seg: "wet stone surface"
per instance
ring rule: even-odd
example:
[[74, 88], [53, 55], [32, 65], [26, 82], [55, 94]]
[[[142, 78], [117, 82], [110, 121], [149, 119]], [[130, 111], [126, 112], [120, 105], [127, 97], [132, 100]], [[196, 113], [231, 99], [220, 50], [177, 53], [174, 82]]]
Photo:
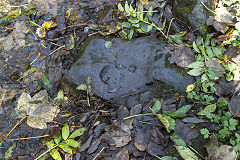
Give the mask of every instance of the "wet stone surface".
[[[91, 77], [92, 81], [91, 85], [96, 95], [108, 100], [136, 93], [144, 93], [152, 88], [149, 84], [151, 84], [157, 81], [161, 81], [167, 85], [172, 86], [181, 91], [185, 91], [186, 86], [194, 82], [190, 76], [185, 76], [180, 74], [174, 65], [169, 66], [168, 57], [172, 55], [175, 51], [171, 51], [165, 43], [160, 43], [159, 40], [152, 37], [145, 37], [129, 41], [118, 39], [111, 39], [112, 44], [109, 49], [104, 48], [106, 40], [96, 37], [91, 39], [83, 54], [72, 66], [70, 70], [65, 75], [63, 79], [63, 84], [67, 86], [71, 86], [73, 90], [77, 85], [85, 84], [87, 77]], [[135, 96], [118, 99], [117, 103], [132, 107], [139, 102], [137, 102], [141, 96], [137, 95], [140, 97]]]

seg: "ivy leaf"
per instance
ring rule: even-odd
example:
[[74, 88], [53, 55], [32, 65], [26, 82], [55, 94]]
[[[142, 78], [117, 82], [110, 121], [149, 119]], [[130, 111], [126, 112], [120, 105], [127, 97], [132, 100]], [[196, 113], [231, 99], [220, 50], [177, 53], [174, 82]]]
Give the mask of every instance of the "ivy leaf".
[[160, 111], [161, 107], [161, 102], [158, 100], [156, 100], [151, 110], [152, 110], [152, 113], [155, 114], [159, 111]]
[[157, 114], [158, 119], [160, 120], [165, 127], [168, 133], [170, 133], [171, 130], [175, 130], [175, 120], [170, 117], [170, 116], [159, 114]]
[[206, 115], [207, 113], [211, 113], [215, 111], [216, 109], [216, 104], [211, 104], [207, 106], [201, 111], [197, 113], [199, 114], [197, 115]]
[[66, 142], [66, 144], [72, 147], [76, 148], [80, 146], [80, 143], [72, 139], [68, 139], [64, 142]]
[[200, 68], [204, 67], [205, 63], [203, 62], [197, 61], [195, 62], [194, 62], [187, 66], [189, 68], [197, 68], [195, 69]]
[[181, 156], [184, 160], [198, 160], [198, 158], [195, 154], [195, 153], [190, 150], [189, 148], [182, 146], [175, 146]]
[[76, 130], [70, 135], [69, 139], [70, 138], [73, 138], [78, 137], [82, 135], [83, 135], [86, 130], [86, 128], [80, 128]]
[[50, 151], [50, 155], [54, 158], [52, 159], [62, 160], [60, 153], [55, 149], [54, 149]]
[[63, 151], [68, 153], [72, 154], [72, 149], [65, 143], [63, 142], [59, 144], [59, 147], [63, 149]]
[[194, 76], [198, 76], [202, 74], [203, 73], [203, 69], [201, 68], [195, 68], [187, 72], [189, 75]]
[[62, 129], [62, 136], [65, 141], [69, 136], [69, 127], [67, 123], [65, 123], [64, 127]]

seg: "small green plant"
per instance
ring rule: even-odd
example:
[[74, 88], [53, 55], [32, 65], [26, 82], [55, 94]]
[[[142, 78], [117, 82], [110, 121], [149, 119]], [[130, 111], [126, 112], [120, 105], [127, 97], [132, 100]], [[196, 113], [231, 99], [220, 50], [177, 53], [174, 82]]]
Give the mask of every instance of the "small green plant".
[[[240, 146], [239, 148], [240, 142], [240, 134], [238, 126], [239, 122], [238, 120], [233, 118], [232, 114], [228, 111], [227, 102], [227, 101], [223, 99], [218, 103], [216, 103], [216, 105], [218, 109], [217, 113], [209, 113], [211, 112], [206, 113], [206, 117], [216, 124], [216, 135], [218, 138], [220, 142], [225, 143], [223, 144], [229, 143], [233, 146], [236, 152], [239, 151], [240, 151]], [[201, 129], [200, 131], [203, 136], [204, 134], [204, 138], [208, 138], [206, 134], [208, 134], [207, 133], [206, 129]]]
[[204, 137], [205, 138], [209, 138], [209, 134], [210, 134], [209, 130], [206, 128], [202, 128], [200, 131], [200, 132]]
[[123, 22], [122, 25], [122, 30], [120, 33], [121, 37], [122, 37], [125, 39], [131, 39], [133, 36], [135, 30], [139, 32], [140, 33], [147, 33], [149, 32], [154, 28], [152, 27], [156, 28], [167, 40], [167, 37], [163, 31], [165, 27], [166, 23], [166, 19], [163, 21], [162, 26], [160, 26], [155, 23], [150, 21], [148, 17], [152, 17], [154, 11], [153, 10], [151, 6], [148, 11], [144, 11], [144, 9], [143, 4], [140, 3], [138, 7], [134, 9], [132, 5], [133, 4], [128, 4], [128, 2], [126, 0], [124, 7], [123, 7], [121, 3], [118, 3], [118, 10], [123, 13], [127, 20], [127, 22]]
[[74, 150], [80, 147], [80, 143], [77, 141], [73, 139], [80, 136], [85, 132], [86, 129], [84, 128], [80, 128], [76, 130], [70, 134], [69, 125], [66, 123], [62, 129], [62, 134], [46, 142], [47, 147], [49, 148], [50, 154], [51, 155], [53, 159], [60, 160], [62, 160], [61, 156], [58, 150], [58, 149], [62, 149], [64, 152], [68, 153], [73, 154], [73, 150]]
[[239, 70], [239, 66], [233, 62], [230, 62], [232, 63], [224, 64], [225, 71], [226, 77], [226, 79], [227, 81], [238, 80], [240, 76]]

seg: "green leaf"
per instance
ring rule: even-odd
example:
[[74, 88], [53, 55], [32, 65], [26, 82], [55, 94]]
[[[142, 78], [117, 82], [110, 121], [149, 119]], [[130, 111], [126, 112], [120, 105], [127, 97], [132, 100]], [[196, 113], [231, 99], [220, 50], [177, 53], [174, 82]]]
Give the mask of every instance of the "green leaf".
[[209, 58], [206, 54], [205, 48], [203, 46], [199, 46], [199, 48], [203, 56], [204, 56], [205, 60], [209, 60]]
[[54, 145], [54, 140], [52, 139], [48, 141], [47, 140], [46, 144], [49, 149], [53, 148], [55, 144]]
[[64, 142], [63, 142], [59, 144], [59, 147], [63, 149], [63, 151], [68, 153], [72, 154], [72, 149]]
[[65, 123], [64, 127], [62, 129], [62, 136], [65, 141], [69, 136], [69, 128], [68, 123]]
[[159, 111], [160, 111], [161, 107], [161, 102], [158, 100], [156, 100], [151, 110], [152, 110], [152, 113], [155, 114]]
[[133, 8], [131, 4], [130, 3], [129, 8], [130, 14], [134, 17], [136, 17], [136, 12]]
[[184, 160], [198, 160], [198, 158], [195, 154], [195, 153], [190, 150], [189, 148], [182, 146], [175, 146], [181, 156]]
[[50, 155], [54, 158], [52, 159], [62, 160], [60, 153], [55, 149], [54, 149], [50, 151]]
[[59, 137], [58, 135], [55, 139], [54, 137], [54, 140], [57, 145], [60, 143], [62, 137], [61, 136], [60, 134]]
[[132, 39], [134, 33], [134, 29], [130, 29], [128, 36], [128, 39]]
[[204, 137], [205, 138], [209, 138], [209, 130], [206, 128], [202, 128], [200, 131], [200, 132]]
[[51, 83], [49, 79], [48, 80], [48, 76], [47, 72], [44, 72], [42, 76], [42, 80], [44, 85], [45, 86], [49, 88], [51, 88]]
[[140, 4], [138, 7], [137, 12], [137, 18], [141, 20], [143, 20], [143, 5]]
[[78, 137], [82, 135], [83, 135], [86, 130], [86, 128], [80, 128], [76, 130], [70, 135], [69, 139], [70, 138], [73, 138]]
[[106, 49], [109, 49], [111, 47], [112, 43], [111, 41], [106, 41], [105, 44]]
[[207, 106], [201, 111], [197, 113], [199, 114], [197, 115], [206, 115], [207, 113], [211, 113], [215, 111], [216, 109], [216, 104], [211, 104]]
[[206, 52], [209, 58], [213, 58], [214, 56], [214, 54], [211, 48], [212, 47], [206, 46]]
[[175, 130], [175, 120], [170, 117], [170, 116], [159, 114], [157, 114], [158, 119], [160, 120], [165, 127], [168, 133], [170, 133], [171, 130]]
[[202, 53], [201, 52], [198, 48], [198, 47], [195, 42], [194, 40], [193, 45], [194, 50], [198, 53]]
[[76, 148], [80, 146], [80, 144], [76, 141], [72, 139], [67, 139], [65, 142], [70, 146]]
[[178, 134], [174, 133], [173, 132], [170, 136], [170, 139], [178, 146], [183, 146], [187, 147], [186, 143], [184, 141]]
[[140, 20], [135, 17], [132, 17], [128, 19], [129, 22], [134, 23], [138, 23]]
[[124, 9], [122, 5], [120, 4], [122, 3], [118, 3], [118, 10], [122, 12], [124, 12]]
[[163, 113], [169, 116], [174, 119], [177, 118], [183, 118], [189, 116], [187, 114], [183, 113], [178, 113], [169, 111], [165, 111], [167, 112]]
[[127, 14], [127, 16], [130, 15], [130, 11], [129, 6], [127, 0], [125, 3], [125, 11]]
[[201, 45], [203, 40], [202, 37], [198, 36], [196, 41], [196, 45], [200, 46]]
[[154, 15], [153, 14], [153, 10], [152, 6], [150, 6], [148, 12], [146, 13], [150, 16]]
[[176, 113], [180, 113], [185, 114], [186, 113], [191, 109], [192, 105], [186, 105], [182, 107], [177, 110]]
[[187, 72], [189, 75], [194, 76], [198, 76], [202, 74], [203, 73], [203, 69], [201, 68], [195, 68]]
[[205, 63], [203, 62], [198, 61], [194, 62], [187, 66], [189, 68], [200, 68], [204, 67]]
[[216, 47], [212, 47], [213, 52], [216, 57], [219, 58], [220, 58], [221, 55], [222, 57], [222, 53], [220, 49]]
[[125, 28], [129, 28], [127, 29], [133, 28], [132, 24], [128, 22], [122, 22], [122, 27]]

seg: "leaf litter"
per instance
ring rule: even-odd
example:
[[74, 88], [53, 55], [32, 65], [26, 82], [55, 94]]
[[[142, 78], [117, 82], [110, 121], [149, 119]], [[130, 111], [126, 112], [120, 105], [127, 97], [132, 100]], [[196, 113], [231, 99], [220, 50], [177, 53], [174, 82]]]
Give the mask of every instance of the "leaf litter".
[[18, 117], [28, 116], [27, 119], [27, 123], [30, 127], [34, 128], [45, 129], [47, 128], [47, 123], [53, 121], [54, 117], [58, 116], [57, 115], [60, 111], [59, 107], [50, 103], [48, 100], [48, 94], [46, 90], [43, 90], [36, 94], [32, 97], [28, 94], [24, 92], [23, 92], [21, 96], [19, 97], [18, 102], [16, 109], [16, 111], [18, 115]]

